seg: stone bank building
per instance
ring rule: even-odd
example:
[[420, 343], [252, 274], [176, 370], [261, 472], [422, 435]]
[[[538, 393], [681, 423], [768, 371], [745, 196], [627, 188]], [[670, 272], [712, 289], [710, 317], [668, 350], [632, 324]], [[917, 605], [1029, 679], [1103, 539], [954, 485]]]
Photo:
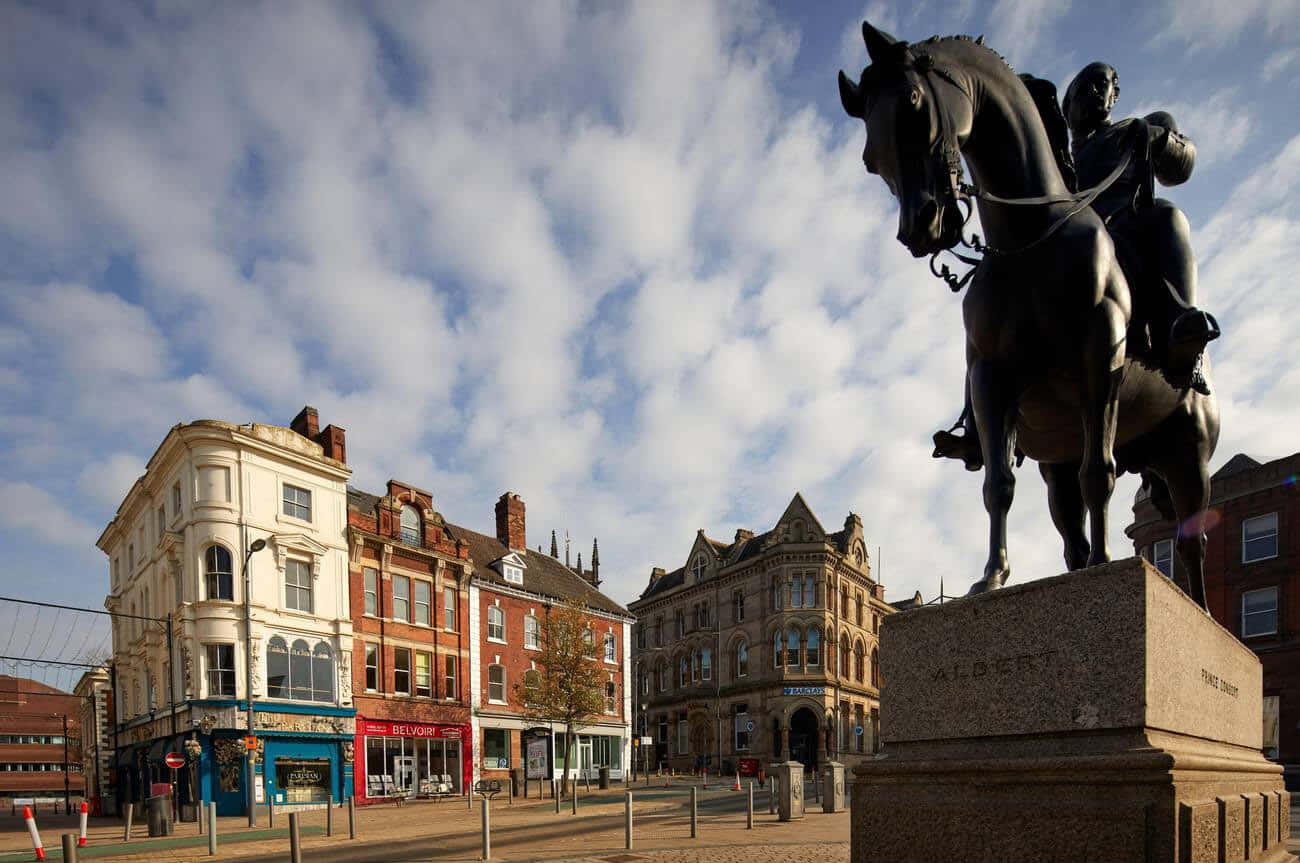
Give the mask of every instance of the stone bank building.
[[628, 606], [637, 619], [633, 644], [638, 734], [654, 741], [639, 754], [646, 766], [691, 770], [702, 767], [751, 775], [761, 763], [792, 758], [812, 768], [832, 759], [852, 765], [877, 751], [879, 738], [879, 628], [881, 617], [894, 612], [872, 575], [860, 518], [850, 512], [839, 531], [827, 532], [800, 495], [796, 494], [775, 526], [762, 534], [739, 529], [731, 542], [715, 540], [698, 531], [682, 566], [670, 572], [656, 567], [642, 595]]

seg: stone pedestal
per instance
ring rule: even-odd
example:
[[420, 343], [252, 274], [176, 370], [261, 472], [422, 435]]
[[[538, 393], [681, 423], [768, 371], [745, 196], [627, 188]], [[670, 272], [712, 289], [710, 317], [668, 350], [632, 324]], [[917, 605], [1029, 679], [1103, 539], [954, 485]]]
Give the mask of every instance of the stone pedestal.
[[843, 764], [836, 762], [829, 762], [824, 767], [820, 778], [821, 784], [822, 807], [825, 813], [832, 813], [840, 811], [846, 808], [845, 782], [845, 769]]
[[804, 818], [805, 812], [805, 804], [803, 788], [803, 765], [795, 760], [770, 764], [768, 774], [778, 779], [778, 790], [777, 799], [778, 817], [781, 822]]
[[1286, 850], [1291, 802], [1281, 780], [1281, 767], [1262, 758], [1262, 677], [1257, 657], [1144, 561], [1134, 558], [884, 618], [881, 628], [883, 755], [853, 769], [852, 861], [1157, 861], [1164, 863], [1191, 861], [1296, 861]]

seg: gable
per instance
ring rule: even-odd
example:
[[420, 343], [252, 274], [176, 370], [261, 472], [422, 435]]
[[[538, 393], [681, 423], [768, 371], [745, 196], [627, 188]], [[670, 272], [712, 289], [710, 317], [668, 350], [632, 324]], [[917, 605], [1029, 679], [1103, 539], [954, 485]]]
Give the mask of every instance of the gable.
[[797, 491], [778, 521], [776, 528], [773, 532], [779, 542], [817, 542], [826, 540], [826, 532], [803, 498]]

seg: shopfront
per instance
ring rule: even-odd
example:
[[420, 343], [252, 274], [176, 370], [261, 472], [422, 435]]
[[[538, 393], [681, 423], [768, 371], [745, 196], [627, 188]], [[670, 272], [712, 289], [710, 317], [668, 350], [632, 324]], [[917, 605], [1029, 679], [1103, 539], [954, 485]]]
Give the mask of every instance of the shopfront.
[[379, 720], [358, 719], [358, 748], [363, 762], [357, 771], [356, 794], [359, 802], [396, 795], [417, 796], [458, 795], [464, 793], [470, 770], [470, 726]]

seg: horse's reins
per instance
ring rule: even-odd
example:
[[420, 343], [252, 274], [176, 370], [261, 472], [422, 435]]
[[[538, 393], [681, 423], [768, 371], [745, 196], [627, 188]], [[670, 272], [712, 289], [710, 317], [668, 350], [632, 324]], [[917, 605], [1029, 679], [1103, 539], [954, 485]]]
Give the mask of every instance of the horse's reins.
[[[1022, 198], [1006, 198], [992, 194], [964, 181], [960, 154], [947, 112], [940, 107], [935, 87], [929, 76], [934, 74], [951, 84], [974, 106], [973, 99], [957, 78], [946, 69], [935, 64], [929, 53], [917, 53], [913, 59], [913, 68], [926, 84], [938, 119], [939, 133], [931, 150], [931, 158], [941, 163], [949, 179], [949, 186], [944, 193], [946, 200], [956, 206], [964, 202], [969, 206], [962, 222], [963, 229], [973, 213], [969, 203], [971, 198], [1002, 206], [1047, 206], [1055, 204], [1072, 204], [1071, 208], [1028, 243], [1014, 249], [1004, 249], [985, 244], [976, 233], [968, 241], [964, 235], [959, 235], [961, 243], [978, 254], [1006, 257], [1027, 252], [1049, 239], [1072, 218], [1088, 207], [1123, 175], [1132, 161], [1133, 149], [1129, 148], [1120, 163], [1104, 180], [1089, 189], [1067, 195], [1047, 195]], [[945, 263], [936, 271], [938, 255], [946, 251], [964, 263], [977, 267], [984, 259], [968, 256], [946, 248], [931, 254], [930, 269], [933, 275], [943, 280], [953, 292], [959, 292], [971, 279], [977, 270], [973, 269], [961, 277], [954, 275]], [[1145, 124], [1136, 124], [1135, 130], [1139, 129]]]

